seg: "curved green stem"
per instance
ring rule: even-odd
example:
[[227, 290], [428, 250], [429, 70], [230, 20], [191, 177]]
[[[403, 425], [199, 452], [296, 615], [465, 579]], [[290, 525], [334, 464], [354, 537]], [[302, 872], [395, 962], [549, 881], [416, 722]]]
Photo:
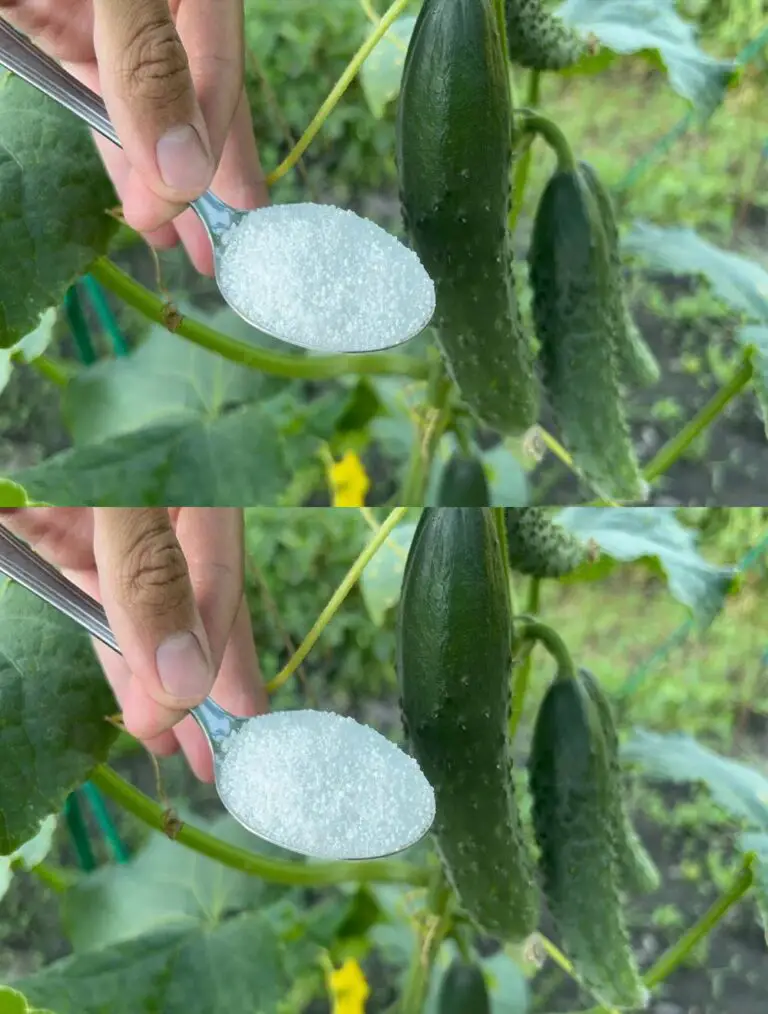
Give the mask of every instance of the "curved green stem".
[[558, 670], [558, 678], [565, 678], [572, 679], [576, 677], [576, 669], [569, 651], [564, 641], [556, 631], [548, 625], [525, 614], [515, 617], [515, 621], [524, 625], [518, 639], [520, 643], [531, 640], [541, 643], [556, 663]]
[[[180, 323], [172, 329], [174, 333], [233, 362], [273, 375], [297, 379], [330, 379], [344, 375], [396, 375], [426, 380], [428, 369], [426, 363], [408, 356], [392, 353], [371, 353], [358, 355], [290, 356], [266, 350], [231, 338], [198, 321], [183, 317]], [[92, 266], [91, 273], [100, 283], [150, 320], [167, 327], [168, 305], [105, 257]]]
[[310, 123], [302, 136], [282, 163], [266, 177], [266, 183], [271, 186], [296, 165], [358, 73], [364, 62], [395, 21], [409, 4], [411, 0], [395, 0], [377, 23], [372, 33], [359, 48]]
[[451, 382], [447, 376], [441, 361], [437, 361], [431, 364], [427, 396], [428, 403], [432, 411], [427, 417], [427, 424], [419, 426], [413, 445], [398, 501], [405, 506], [423, 506], [432, 463], [436, 450], [451, 418], [451, 408], [450, 404]]
[[[326, 886], [348, 882], [366, 883], [377, 882], [399, 883], [423, 886], [429, 883], [430, 870], [392, 859], [355, 862], [302, 863], [269, 858], [229, 844], [201, 830], [183, 823], [172, 837], [191, 850], [210, 857], [227, 866], [274, 883], [301, 886]], [[107, 765], [100, 765], [90, 774], [90, 779], [99, 789], [148, 826], [160, 832], [167, 833], [167, 815], [161, 806], [126, 781]]]
[[58, 387], [62, 388], [66, 386], [75, 371], [70, 371], [49, 357], [44, 355], [40, 355], [27, 362], [24, 359], [16, 360], [14, 356], [14, 361], [19, 361], [35, 370], [41, 375]]
[[522, 125], [523, 131], [539, 134], [551, 148], [557, 157], [559, 171], [573, 171], [576, 167], [576, 160], [566, 136], [552, 119], [526, 109], [517, 111], [523, 116]]
[[[43, 883], [57, 893], [64, 893], [78, 881], [78, 876], [70, 870], [60, 868], [44, 863], [40, 863], [26, 871], [31, 875], [35, 876]], [[27, 869], [22, 866], [22, 869]]]
[[[512, 706], [509, 721], [509, 733], [510, 741], [514, 739], [523, 714], [525, 700], [530, 682], [533, 658], [533, 648], [536, 642], [528, 642], [527, 652], [515, 671], [512, 692]], [[529, 580], [527, 610], [528, 615], [536, 615], [540, 607], [540, 597], [541, 579], [534, 577]]]
[[414, 950], [398, 1008], [399, 1014], [422, 1014], [432, 972], [433, 964], [453, 920], [451, 905], [453, 894], [441, 873], [431, 887], [428, 898], [428, 908], [433, 914], [431, 921], [427, 923]]
[[[518, 157], [515, 163], [515, 167], [512, 190], [512, 198], [508, 221], [508, 226], [510, 230], [514, 229], [522, 210], [525, 192], [529, 177], [533, 154], [533, 136], [529, 133], [523, 140], [522, 150], [518, 152]], [[539, 105], [540, 97], [540, 91], [541, 71], [532, 70], [528, 80], [528, 90], [526, 105], [533, 108]]]
[[745, 352], [741, 363], [731, 377], [683, 428], [680, 432], [665, 444], [645, 467], [643, 473], [646, 480], [651, 482], [667, 471], [693, 442], [722, 412], [728, 404], [732, 400], [749, 384], [754, 372], [752, 352], [749, 348]]
[[303, 641], [285, 666], [265, 687], [270, 694], [283, 685], [302, 663], [361, 575], [366, 566], [385, 542], [395, 527], [407, 512], [408, 507], [399, 507], [392, 510], [366, 547], [362, 550]]
[[698, 944], [723, 918], [726, 914], [747, 892], [753, 883], [752, 856], [748, 855], [744, 859], [743, 864], [730, 885], [700, 918], [666, 951], [656, 960], [643, 977], [645, 984], [651, 989], [664, 980], [679, 966]]

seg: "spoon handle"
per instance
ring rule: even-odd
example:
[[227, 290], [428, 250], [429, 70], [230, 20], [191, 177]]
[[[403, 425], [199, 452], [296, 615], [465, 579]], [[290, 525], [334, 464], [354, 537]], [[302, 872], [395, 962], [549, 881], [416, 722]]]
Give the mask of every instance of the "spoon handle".
[[83, 627], [92, 635], [116, 652], [120, 651], [102, 606], [70, 581], [24, 542], [0, 525], [0, 572], [29, 590]]
[[107, 139], [120, 147], [120, 142], [101, 98], [75, 78], [56, 61], [0, 17], [0, 64], [68, 109]]

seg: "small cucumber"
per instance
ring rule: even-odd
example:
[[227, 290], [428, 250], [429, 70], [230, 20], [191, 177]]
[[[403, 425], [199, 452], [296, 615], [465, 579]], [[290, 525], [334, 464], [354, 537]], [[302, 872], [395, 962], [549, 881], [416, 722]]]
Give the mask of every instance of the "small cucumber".
[[440, 985], [437, 1004], [438, 1014], [491, 1014], [490, 998], [482, 969], [477, 963], [464, 961], [461, 957], [456, 957], [445, 972]]
[[580, 162], [579, 166], [582, 176], [596, 200], [608, 246], [612, 278], [611, 291], [613, 299], [612, 318], [612, 330], [616, 360], [621, 381], [630, 386], [636, 384], [651, 386], [660, 380], [660, 368], [656, 358], [634, 322], [626, 299], [620, 251], [620, 238], [613, 205], [609, 192], [592, 166], [585, 162]]
[[580, 669], [579, 677], [596, 708], [607, 749], [610, 766], [613, 774], [609, 783], [615, 856], [617, 864], [620, 885], [626, 892], [651, 893], [660, 887], [660, 875], [657, 867], [638, 836], [623, 802], [621, 770], [619, 756], [619, 741], [611, 704], [598, 679], [586, 669]]
[[611, 808], [611, 783], [614, 778], [597, 711], [581, 681], [558, 676], [547, 689], [535, 722], [529, 765], [534, 829], [540, 849], [540, 865], [546, 898], [566, 952], [583, 982], [598, 995], [603, 1004], [620, 1008], [643, 1009], [648, 995], [640, 978], [628, 938], [621, 902], [613, 843], [613, 814]]
[[402, 722], [412, 750], [436, 794], [436, 812], [433, 834], [446, 874], [467, 914], [482, 930], [505, 940], [522, 940], [537, 928], [538, 892], [512, 782], [508, 718], [511, 702], [510, 684], [512, 623], [504, 563], [491, 509], [436, 507], [423, 510], [406, 562], [398, 619], [397, 666]]
[[512, 264], [512, 247], [507, 227], [512, 156], [512, 113], [507, 63], [491, 0], [425, 0], [418, 16], [405, 59], [397, 114], [396, 153], [404, 225], [412, 246], [436, 285], [435, 329], [447, 367], [469, 408], [478, 418], [498, 431], [514, 435], [524, 432], [538, 420], [538, 383], [534, 375], [534, 346], [524, 329], [516, 295]]
[[594, 197], [578, 169], [556, 171], [545, 187], [536, 212], [529, 254], [530, 276], [533, 292], [533, 315], [539, 342], [544, 385], [565, 445], [582, 475], [605, 497], [627, 501], [645, 500], [648, 488], [641, 475], [624, 412], [612, 331], [616, 292], [607, 241]]
[[480, 458], [472, 454], [466, 454], [457, 448], [446, 463], [441, 473], [437, 495], [437, 505], [446, 507], [457, 506], [473, 507], [474, 506], [490, 506], [490, 492], [484, 468]]
[[557, 71], [573, 66], [588, 51], [588, 42], [578, 32], [566, 24], [554, 13], [544, 8], [543, 0], [506, 0], [505, 6], [508, 48], [510, 60], [522, 67], [542, 71]]
[[512, 569], [523, 574], [540, 578], [558, 578], [572, 572], [589, 557], [589, 547], [566, 529], [550, 519], [541, 507], [508, 508], [505, 512], [509, 561]]

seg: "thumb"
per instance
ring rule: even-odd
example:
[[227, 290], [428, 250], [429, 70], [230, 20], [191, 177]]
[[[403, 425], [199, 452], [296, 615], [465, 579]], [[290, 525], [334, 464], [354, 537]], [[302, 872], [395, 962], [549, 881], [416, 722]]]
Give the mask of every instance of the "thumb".
[[128, 160], [143, 182], [160, 197], [169, 202], [183, 204], [199, 196], [210, 184], [216, 170], [207, 129], [198, 103], [186, 53], [177, 32], [166, 0], [100, 0], [94, 6], [94, 41], [102, 94]]
[[136, 690], [143, 703], [139, 708], [153, 727], [171, 727], [180, 717], [179, 712], [200, 702], [210, 692], [215, 675], [209, 644], [197, 606], [184, 555], [174, 532], [167, 509], [97, 508], [94, 512], [94, 553], [99, 579], [100, 596], [123, 656], [137, 683]]

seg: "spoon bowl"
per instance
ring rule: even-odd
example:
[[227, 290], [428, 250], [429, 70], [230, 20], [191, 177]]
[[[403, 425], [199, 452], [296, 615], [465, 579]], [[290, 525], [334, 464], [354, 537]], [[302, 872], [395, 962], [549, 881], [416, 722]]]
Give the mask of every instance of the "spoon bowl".
[[[373, 222], [333, 206], [303, 203], [280, 205], [249, 211], [235, 209], [209, 191], [190, 203], [205, 229], [213, 247], [216, 282], [225, 301], [244, 320], [262, 333], [305, 350], [336, 353], [374, 352], [401, 345], [425, 330], [435, 311], [435, 287], [415, 253]], [[0, 64], [66, 108], [115, 145], [122, 146], [101, 98], [0, 17]]]
[[[238, 822], [257, 837], [292, 852], [312, 858], [357, 860], [379, 858], [400, 852], [416, 844], [427, 833], [435, 817], [435, 794], [414, 759], [373, 729], [334, 713], [305, 710], [276, 712], [254, 717], [234, 716], [209, 697], [190, 710], [212, 749], [216, 787], [223, 805]], [[14, 580], [70, 618], [115, 652], [121, 653], [102, 606], [0, 524], [0, 573]]]

